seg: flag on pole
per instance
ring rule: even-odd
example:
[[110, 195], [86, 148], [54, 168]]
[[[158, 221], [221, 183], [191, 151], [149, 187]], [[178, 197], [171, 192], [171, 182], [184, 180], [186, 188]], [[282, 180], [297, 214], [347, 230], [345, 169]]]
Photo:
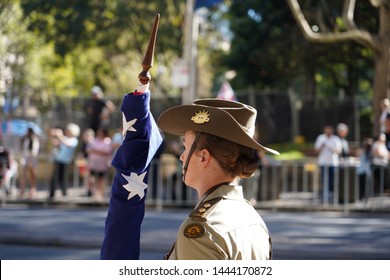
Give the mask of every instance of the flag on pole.
[[145, 198], [147, 190], [149, 165], [154, 155], [162, 142], [162, 137], [151, 113], [149, 104], [150, 100], [150, 91], [144, 93], [135, 95], [131, 93], [124, 96], [121, 108], [123, 120], [123, 131], [124, 141], [117, 151], [113, 159], [112, 164], [117, 171], [112, 184], [110, 203], [105, 226], [105, 235], [101, 251], [101, 259], [139, 259], [140, 251], [140, 231], [145, 211]]
[[223, 99], [228, 100], [235, 101], [237, 100], [233, 89], [232, 88], [229, 82], [225, 81], [222, 85], [217, 95], [218, 100], [219, 99]]

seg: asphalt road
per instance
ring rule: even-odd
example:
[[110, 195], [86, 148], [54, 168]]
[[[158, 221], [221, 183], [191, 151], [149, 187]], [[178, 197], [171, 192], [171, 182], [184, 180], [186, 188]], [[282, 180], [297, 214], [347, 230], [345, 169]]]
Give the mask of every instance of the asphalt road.
[[[288, 259], [296, 260], [309, 259], [343, 259], [360, 260], [390, 259], [390, 215], [370, 213], [361, 214], [355, 213], [346, 215], [339, 212], [282, 212], [260, 211], [272, 234], [274, 258], [279, 260]], [[103, 208], [67, 209], [61, 209], [37, 207], [33, 208], [18, 206], [13, 206], [9, 208], [0, 208], [0, 259], [56, 259], [89, 260], [99, 259], [99, 249], [104, 233], [104, 222], [107, 210]], [[141, 249], [141, 259], [162, 259], [174, 241], [177, 229], [190, 210], [186, 209], [174, 209], [159, 211], [148, 209], [145, 218], [142, 228]]]
[[[24, 245], [2, 244], [0, 247], [0, 259], [7, 260], [99, 260], [100, 253], [100, 249], [88, 248], [78, 248], [56, 247], [41, 246], [29, 245]], [[159, 252], [147, 251], [142, 251], [140, 257], [141, 260], [157, 260], [162, 259], [163, 255]]]

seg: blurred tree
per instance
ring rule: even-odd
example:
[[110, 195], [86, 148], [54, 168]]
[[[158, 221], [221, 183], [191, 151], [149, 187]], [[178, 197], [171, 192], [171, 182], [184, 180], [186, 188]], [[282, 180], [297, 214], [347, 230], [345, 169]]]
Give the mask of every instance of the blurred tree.
[[[18, 106], [8, 106], [4, 107], [4, 114], [12, 117], [17, 107], [21, 110], [23, 114], [27, 114], [26, 107], [28, 104], [29, 100], [33, 98], [32, 93], [26, 86], [29, 82], [31, 72], [30, 71], [34, 66], [34, 62], [30, 58], [34, 57], [36, 46], [39, 42], [36, 37], [26, 31], [26, 25], [20, 22], [22, 12], [16, 0], [10, 0], [0, 2], [0, 96], [9, 104], [11, 103], [18, 104]], [[38, 85], [39, 81], [33, 81]]]
[[[11, 0], [0, 4], [0, 93], [4, 93], [6, 99], [10, 102], [15, 102], [19, 104], [15, 110], [11, 110], [10, 115], [16, 113], [20, 116], [29, 117], [34, 117], [40, 112], [46, 112], [50, 110], [55, 100], [55, 95], [72, 96], [78, 95], [79, 89], [73, 85], [77, 84], [77, 77], [81, 76], [83, 81], [85, 80], [85, 65], [77, 69], [76, 64], [72, 63], [73, 55], [67, 55], [63, 58], [54, 53], [53, 43], [46, 43], [41, 37], [27, 30], [29, 22], [28, 19], [22, 20], [23, 14], [18, 0]], [[88, 53], [79, 51], [75, 55], [81, 62]]]
[[[287, 0], [295, 18], [302, 30], [306, 39], [316, 42], [323, 43], [332, 43], [348, 41], [352, 40], [374, 52], [375, 66], [373, 103], [374, 107], [375, 120], [379, 120], [380, 110], [380, 101], [388, 96], [390, 92], [390, 0], [371, 0], [371, 5], [379, 10], [379, 20], [372, 13], [368, 13], [365, 9], [363, 14], [358, 8], [362, 8], [362, 2], [354, 0], [346, 0], [339, 4], [343, 4], [340, 15], [336, 17], [326, 10], [318, 10], [318, 15], [315, 19], [305, 16], [297, 0]], [[365, 23], [371, 23], [371, 26], [363, 25], [365, 27], [357, 27], [355, 20], [355, 14], [357, 21], [366, 18]], [[315, 20], [318, 25], [314, 31], [313, 26], [308, 24]], [[376, 132], [380, 131], [376, 122]], [[373, 26], [377, 26], [375, 30], [369, 27]], [[333, 7], [330, 4], [326, 7]], [[331, 3], [332, 5], [338, 3]], [[336, 10], [332, 8], [331, 11]]]
[[[24, 13], [24, 17], [29, 23], [28, 28], [39, 36], [43, 36], [47, 43], [52, 43], [56, 54], [60, 55], [64, 59], [60, 63], [64, 65], [73, 65], [74, 85], [80, 92], [89, 92], [90, 87], [94, 84], [99, 84], [109, 93], [122, 93], [129, 90], [129, 85], [133, 85], [139, 71], [139, 65], [142, 59], [149, 37], [155, 13], [159, 12], [162, 17], [160, 23], [156, 49], [156, 54], [160, 58], [156, 61], [156, 65], [167, 65], [176, 55], [181, 53], [181, 49], [183, 36], [182, 27], [184, 12], [184, 0], [156, 1], [152, 2], [117, 0], [90, 0], [86, 1], [64, 0], [49, 1], [45, 0], [20, 0]], [[167, 86], [162, 81], [159, 85], [162, 91], [167, 91]], [[87, 79], [82, 69], [94, 74]], [[152, 73], [157, 70], [152, 68]]]
[[[299, 54], [296, 49], [291, 43], [291, 38], [285, 37], [292, 34], [293, 18], [291, 17], [287, 8], [282, 6], [276, 1], [263, 1], [249, 0], [247, 1], [235, 0], [231, 2], [227, 16], [233, 36], [230, 51], [226, 56], [224, 62], [232, 69], [237, 71], [237, 76], [232, 82], [233, 87], [238, 88], [246, 88], [250, 87], [259, 88], [271, 88], [278, 87], [287, 88], [293, 78], [288, 72], [295, 73], [292, 70], [297, 68], [295, 56]], [[285, 52], [288, 48], [289, 52]]]
[[[340, 43], [336, 46], [325, 45], [302, 40], [302, 35], [287, 5], [283, 5], [281, 0], [277, 1], [241, 0], [232, 0], [227, 16], [233, 36], [230, 50], [225, 57], [224, 61], [227, 66], [237, 71], [237, 77], [231, 82], [234, 88], [265, 88], [285, 90], [292, 87], [299, 93], [306, 95], [318, 95], [333, 96], [342, 92], [348, 96], [362, 94], [360, 85], [371, 78], [371, 72], [366, 70], [372, 62], [372, 52], [366, 48], [352, 42], [346, 42]], [[364, 20], [372, 25], [376, 23], [375, 19], [365, 16]], [[316, 7], [326, 1], [307, 1], [312, 5], [316, 3]], [[311, 17], [316, 17], [318, 9], [307, 14]], [[370, 5], [366, 4], [366, 15], [371, 13]], [[335, 16], [335, 11], [327, 11]]]
[[160, 43], [166, 48], [179, 49], [178, 44], [173, 43], [181, 40], [182, 32], [174, 28], [180, 27], [182, 16], [179, 3], [184, 1], [172, 0], [158, 3], [117, 0], [90, 0], [86, 1], [66, 0], [49, 1], [45, 0], [20, 0], [25, 16], [29, 18], [29, 29], [45, 37], [48, 42], [54, 42], [56, 52], [62, 56], [71, 52], [77, 46], [89, 47], [94, 46], [104, 47], [113, 52], [123, 53], [130, 48], [137, 50], [141, 55], [144, 50], [144, 45], [148, 40], [154, 16], [157, 11], [164, 14], [164, 19], [159, 27]]

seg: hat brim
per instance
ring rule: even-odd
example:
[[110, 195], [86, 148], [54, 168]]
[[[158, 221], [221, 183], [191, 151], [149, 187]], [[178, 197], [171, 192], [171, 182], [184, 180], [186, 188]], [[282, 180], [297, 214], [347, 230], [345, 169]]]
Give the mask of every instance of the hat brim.
[[[239, 124], [228, 112], [219, 108], [194, 104], [192, 105], [180, 105], [169, 109], [163, 112], [158, 119], [157, 124], [165, 132], [175, 135], [184, 135], [187, 130], [199, 131], [214, 135], [241, 145], [249, 147], [258, 150], [263, 150], [271, 153], [277, 155], [280, 153], [262, 145], [253, 139], [249, 134], [254, 133], [252, 132], [246, 131], [247, 129]], [[207, 112], [209, 116], [207, 121], [197, 123], [191, 119], [202, 111]]]

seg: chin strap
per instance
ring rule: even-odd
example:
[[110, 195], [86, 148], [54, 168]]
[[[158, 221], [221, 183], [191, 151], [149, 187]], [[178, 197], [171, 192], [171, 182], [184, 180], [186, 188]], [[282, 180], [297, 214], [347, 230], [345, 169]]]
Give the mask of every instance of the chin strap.
[[196, 135], [195, 139], [191, 147], [186, 160], [185, 164], [183, 168], [184, 173], [183, 176], [183, 181], [185, 184], [185, 179], [187, 172], [188, 167], [190, 159], [191, 159], [192, 155], [196, 148], [200, 138], [201, 132], [197, 132]]

